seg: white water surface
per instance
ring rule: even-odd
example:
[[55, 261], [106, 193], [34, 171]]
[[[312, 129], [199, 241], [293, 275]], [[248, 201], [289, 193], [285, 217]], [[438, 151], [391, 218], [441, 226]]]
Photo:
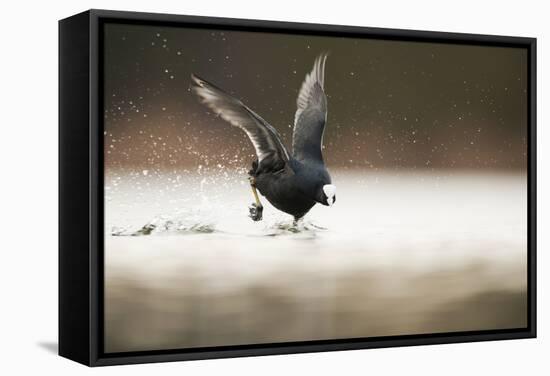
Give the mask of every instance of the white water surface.
[[211, 175], [170, 172], [119, 171], [106, 176], [105, 205], [105, 310], [106, 350], [110, 352], [378, 336], [523, 327], [526, 323], [527, 229], [526, 175], [521, 174], [435, 171], [429, 172], [332, 172], [338, 198], [332, 208], [316, 205], [301, 223], [294, 225], [291, 217], [276, 210], [264, 200], [264, 221], [254, 223], [248, 216], [248, 205], [254, 200], [243, 171], [225, 171]]

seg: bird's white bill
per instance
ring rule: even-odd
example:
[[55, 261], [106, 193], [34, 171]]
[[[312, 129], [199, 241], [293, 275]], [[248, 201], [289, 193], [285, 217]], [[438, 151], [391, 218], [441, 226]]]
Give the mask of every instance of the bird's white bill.
[[336, 192], [336, 186], [335, 186], [331, 184], [328, 184], [323, 186], [323, 190], [327, 198], [327, 202], [329, 206], [332, 206], [333, 202], [334, 204], [334, 199]]

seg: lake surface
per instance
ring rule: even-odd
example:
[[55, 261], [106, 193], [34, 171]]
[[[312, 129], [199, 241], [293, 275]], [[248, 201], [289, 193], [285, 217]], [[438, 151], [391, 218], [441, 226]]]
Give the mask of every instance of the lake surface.
[[274, 209], [264, 200], [264, 221], [254, 223], [248, 216], [248, 205], [254, 200], [243, 171], [222, 171], [214, 174], [140, 171], [116, 171], [106, 176], [105, 293], [105, 350], [110, 352], [395, 335], [525, 327], [527, 322], [527, 205], [526, 176], [522, 174], [435, 171], [427, 172], [368, 172], [332, 171], [333, 182], [337, 187], [337, 202], [332, 208], [317, 205], [299, 225], [293, 225], [291, 217]]

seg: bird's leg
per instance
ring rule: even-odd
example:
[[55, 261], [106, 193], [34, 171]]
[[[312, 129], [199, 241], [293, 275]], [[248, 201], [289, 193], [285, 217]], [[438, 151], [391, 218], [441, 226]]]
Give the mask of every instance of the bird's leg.
[[251, 219], [255, 221], [259, 221], [262, 220], [263, 207], [259, 199], [258, 193], [257, 192], [255, 178], [253, 177], [249, 177], [249, 180], [252, 191], [255, 199], [255, 203], [251, 203], [253, 204], [249, 207], [249, 215]]

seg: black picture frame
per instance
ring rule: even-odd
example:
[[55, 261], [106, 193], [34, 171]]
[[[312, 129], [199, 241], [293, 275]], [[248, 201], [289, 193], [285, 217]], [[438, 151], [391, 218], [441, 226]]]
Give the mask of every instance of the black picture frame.
[[[235, 19], [97, 10], [89, 10], [59, 21], [59, 355], [90, 366], [219, 358], [342, 350], [528, 338], [536, 338], [536, 38], [403, 30]], [[518, 329], [394, 336], [266, 344], [262, 344], [105, 354], [103, 350], [103, 212], [102, 78], [102, 25], [106, 22], [254, 31], [311, 35], [321, 35], [359, 37], [375, 39], [525, 48], [528, 52], [528, 228], [528, 324], [526, 328]]]

